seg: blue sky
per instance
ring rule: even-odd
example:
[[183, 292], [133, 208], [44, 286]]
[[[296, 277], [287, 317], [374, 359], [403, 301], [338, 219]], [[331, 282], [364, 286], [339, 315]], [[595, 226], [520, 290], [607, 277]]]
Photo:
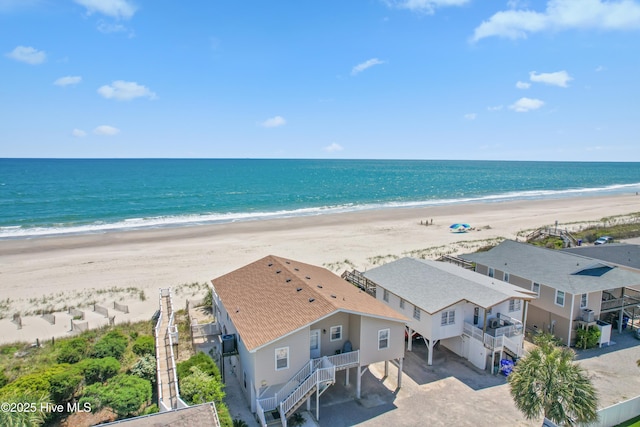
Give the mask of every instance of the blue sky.
[[634, 0], [392, 0], [248, 1], [215, 0], [182, 2], [163, 0], [0, 0], [0, 157], [189, 157], [450, 159], [640, 161], [640, 1]]

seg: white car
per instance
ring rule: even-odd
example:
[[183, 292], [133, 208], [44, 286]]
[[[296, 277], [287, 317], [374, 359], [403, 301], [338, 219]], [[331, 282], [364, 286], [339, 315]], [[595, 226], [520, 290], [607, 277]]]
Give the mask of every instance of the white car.
[[611, 243], [613, 242], [613, 238], [609, 236], [603, 236], [599, 238], [594, 242], [594, 245], [600, 245], [604, 244]]

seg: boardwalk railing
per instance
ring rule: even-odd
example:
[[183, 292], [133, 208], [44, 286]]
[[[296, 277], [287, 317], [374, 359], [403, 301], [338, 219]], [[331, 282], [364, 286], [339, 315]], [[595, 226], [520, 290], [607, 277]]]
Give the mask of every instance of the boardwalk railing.
[[351, 271], [345, 270], [341, 276], [341, 278], [345, 280], [363, 290], [371, 295], [375, 296], [376, 288], [377, 285], [373, 282], [365, 277], [362, 273], [355, 269]]

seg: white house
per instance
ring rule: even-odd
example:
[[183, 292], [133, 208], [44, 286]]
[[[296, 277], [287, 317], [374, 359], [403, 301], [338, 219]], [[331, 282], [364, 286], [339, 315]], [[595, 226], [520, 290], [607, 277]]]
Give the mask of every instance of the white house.
[[482, 370], [494, 365], [507, 354], [514, 358], [522, 355], [523, 343], [523, 324], [526, 318], [527, 302], [536, 297], [534, 293], [496, 279], [487, 277], [448, 263], [408, 258], [403, 258], [363, 273], [368, 280], [376, 285], [376, 298], [408, 318], [408, 337], [417, 332], [422, 336], [428, 346], [428, 365], [432, 364], [434, 345], [438, 342], [455, 353], [467, 359]]

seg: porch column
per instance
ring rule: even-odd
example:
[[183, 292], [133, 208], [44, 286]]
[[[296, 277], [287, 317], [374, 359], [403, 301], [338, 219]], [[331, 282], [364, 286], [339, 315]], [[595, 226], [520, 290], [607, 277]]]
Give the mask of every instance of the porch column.
[[384, 365], [384, 376], [385, 378], [388, 377], [389, 369], [389, 361], [387, 360], [385, 360]]
[[407, 349], [408, 351], [412, 351], [412, 339], [413, 331], [411, 327], [408, 327], [408, 345]]
[[350, 382], [350, 369], [352, 368], [347, 368], [345, 371], [345, 386], [349, 386]]
[[434, 339], [432, 339], [428, 341], [428, 353], [427, 362], [430, 367], [432, 364], [433, 357]]
[[319, 421], [319, 393], [320, 395], [319, 385], [316, 385], [316, 420]]
[[623, 286], [621, 289], [621, 307], [619, 316], [618, 327], [618, 333], [622, 333], [623, 320], [624, 316], [625, 299], [624, 297], [625, 289]]
[[403, 357], [401, 357], [400, 359], [399, 357], [398, 374], [397, 385], [398, 389], [400, 389], [402, 385], [403, 365]]
[[361, 398], [361, 377], [362, 373], [360, 367], [361, 366], [357, 366], [356, 369], [357, 374], [356, 377], [357, 382], [356, 387], [356, 398], [359, 399]]

